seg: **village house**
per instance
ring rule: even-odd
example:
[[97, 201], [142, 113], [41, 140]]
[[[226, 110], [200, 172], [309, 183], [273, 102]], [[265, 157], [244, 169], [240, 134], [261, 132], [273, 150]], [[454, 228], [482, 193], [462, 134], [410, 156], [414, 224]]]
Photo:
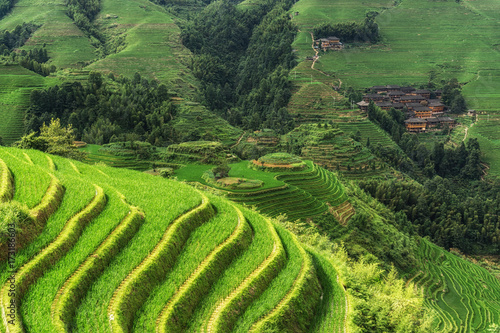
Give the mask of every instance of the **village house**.
[[434, 115], [437, 114], [443, 113], [445, 110], [445, 105], [438, 99], [432, 99], [428, 100], [428, 107], [431, 108]]
[[403, 95], [405, 96], [401, 96], [400, 101], [402, 103], [419, 103], [424, 100], [426, 100], [423, 96], [419, 95]]
[[342, 42], [340, 42], [340, 39], [336, 37], [330, 37], [326, 38], [322, 38], [315, 41], [318, 46], [320, 46], [323, 51], [332, 50], [340, 50], [344, 48], [344, 46]]
[[415, 107], [413, 108], [413, 112], [415, 112], [415, 116], [418, 118], [430, 118], [432, 115], [432, 109], [428, 108], [430, 107], [422, 106], [418, 106], [420, 107]]
[[388, 111], [392, 108], [393, 104], [391, 102], [387, 101], [383, 101], [381, 102], [376, 102], [375, 104], [383, 110]]
[[[455, 120], [449, 117], [442, 117], [443, 113], [447, 111], [447, 106], [440, 101], [441, 92], [422, 89], [415, 89], [412, 87], [401, 87], [397, 85], [388, 85], [386, 86], [374, 86], [369, 89], [370, 93], [363, 96], [363, 100], [357, 104], [362, 111], [366, 113], [371, 100], [381, 109], [388, 111], [392, 108], [403, 111], [406, 117], [405, 126], [409, 132], [423, 132], [429, 129], [447, 126], [451, 128], [455, 126]], [[436, 98], [430, 99], [434, 94]]]
[[371, 100], [375, 102], [380, 102], [389, 100], [389, 98], [384, 95], [378, 94], [368, 94], [363, 96], [363, 101], [368, 102]]
[[416, 90], [412, 92], [409, 94], [414, 95], [419, 95], [425, 98], [425, 99], [429, 99], [431, 94], [432, 93], [428, 90]]
[[427, 125], [427, 121], [426, 119], [416, 118], [411, 118], [406, 120], [405, 121], [405, 125], [408, 132], [417, 132], [415, 133], [425, 132]]
[[401, 97], [407, 95], [404, 92], [400, 91], [392, 91], [387, 94], [387, 95], [391, 100], [393, 102], [399, 102], [401, 98]]

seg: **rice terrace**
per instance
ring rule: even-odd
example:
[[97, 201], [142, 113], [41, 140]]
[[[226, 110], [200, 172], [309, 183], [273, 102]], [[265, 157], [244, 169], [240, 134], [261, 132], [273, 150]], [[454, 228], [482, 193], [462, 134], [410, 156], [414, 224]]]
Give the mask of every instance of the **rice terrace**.
[[99, 332], [192, 333], [261, 332], [298, 333], [443, 333], [500, 332], [500, 90], [500, 2], [496, 0], [243, 0], [0, 0], [0, 333]]

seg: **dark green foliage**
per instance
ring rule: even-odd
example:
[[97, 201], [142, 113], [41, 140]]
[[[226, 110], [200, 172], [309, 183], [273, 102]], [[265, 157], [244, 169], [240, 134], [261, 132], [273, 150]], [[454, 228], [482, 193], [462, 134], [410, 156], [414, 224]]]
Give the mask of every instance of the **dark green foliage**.
[[374, 22], [375, 17], [378, 13], [371, 12], [366, 15], [365, 20], [361, 23], [354, 22], [338, 23], [333, 25], [330, 23], [325, 23], [314, 27], [313, 34], [316, 39], [325, 38], [332, 36], [338, 37], [343, 42], [351, 43], [356, 42], [369, 42], [374, 43], [379, 40], [379, 31], [378, 24]]
[[[453, 181], [439, 177], [435, 177], [421, 186], [413, 182], [377, 182], [373, 181], [361, 182], [360, 185], [364, 190], [396, 212], [403, 212], [416, 230], [421, 236], [428, 236], [437, 244], [447, 249], [453, 247], [458, 248], [466, 253], [499, 253], [498, 241], [500, 237], [500, 220], [498, 219], [500, 203], [499, 183], [472, 182], [468, 183]], [[410, 228], [400, 215], [400, 224], [405, 228]]]
[[83, 85], [79, 82], [70, 82], [43, 90], [33, 90], [30, 97], [30, 106], [26, 113], [26, 131], [37, 131], [44, 122], [49, 122], [51, 118], [60, 118], [63, 126], [72, 124], [74, 128], [77, 139], [82, 139], [90, 143], [102, 144], [108, 143], [113, 136], [120, 141], [131, 140], [144, 140], [152, 144], [159, 145], [175, 140], [176, 135], [169, 123], [173, 120], [176, 113], [176, 108], [170, 101], [166, 86], [157, 84], [143, 79], [140, 83], [135, 83], [126, 78], [107, 83], [100, 73], [90, 73], [88, 83]]
[[10, 11], [14, 4], [15, 0], [0, 0], [0, 18], [4, 17]]
[[104, 43], [105, 39], [97, 26], [93, 24], [92, 20], [93, 21], [99, 12], [101, 7], [100, 0], [66, 0], [66, 6], [68, 7], [67, 14], [75, 23], [80, 29], [89, 35], [97, 39], [100, 43]]
[[17, 26], [14, 30], [10, 31], [6, 30], [0, 32], [0, 50], [4, 54], [6, 50], [9, 52], [16, 48], [23, 46], [27, 39], [37, 30], [39, 26], [32, 23], [24, 23]]
[[231, 124], [255, 130], [262, 127], [274, 129], [282, 134], [293, 127], [293, 120], [285, 109], [291, 94], [288, 73], [295, 63], [291, 47], [296, 31], [286, 11], [292, 4], [281, 2], [277, 4], [267, 3], [252, 11], [240, 11], [232, 4], [226, 1], [217, 1], [206, 7], [195, 19], [184, 26], [181, 35], [184, 44], [196, 54], [192, 61], [191, 67], [196, 77], [201, 80], [205, 104], [212, 110], [226, 118]]

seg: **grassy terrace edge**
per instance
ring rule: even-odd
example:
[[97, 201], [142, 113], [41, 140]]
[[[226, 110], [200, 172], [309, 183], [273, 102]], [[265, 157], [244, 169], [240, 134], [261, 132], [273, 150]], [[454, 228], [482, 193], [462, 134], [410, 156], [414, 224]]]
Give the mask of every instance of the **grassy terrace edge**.
[[233, 206], [237, 213], [238, 219], [238, 225], [230, 236], [213, 250], [198, 267], [179, 289], [164, 309], [157, 319], [157, 333], [163, 333], [181, 331], [191, 316], [195, 308], [200, 301], [202, 296], [207, 292], [223, 270], [220, 269], [227, 267], [231, 262], [236, 257], [249, 246], [252, 238], [252, 229], [239, 209]]
[[198, 206], [177, 218], [167, 229], [162, 238], [158, 243], [150, 254], [124, 279], [118, 288], [114, 293], [108, 308], [108, 316], [111, 328], [113, 332], [129, 332], [132, 325], [135, 314], [150, 293], [152, 289], [155, 285], [155, 281], [161, 281], [167, 272], [173, 265], [189, 236], [194, 229], [215, 215], [213, 207], [206, 196], [200, 193], [202, 197], [202, 203]]
[[[53, 242], [42, 251], [33, 259], [23, 266], [15, 275], [14, 284], [16, 292], [15, 296], [14, 311], [19, 315], [21, 300], [28, 290], [29, 286], [35, 282], [42, 275], [47, 268], [62, 257], [76, 242], [86, 224], [99, 215], [106, 205], [106, 197], [102, 188], [94, 184], [96, 191], [95, 196], [87, 206], [68, 221], [61, 232]], [[8, 332], [17, 333], [24, 332], [22, 320], [18, 319], [11, 324], [7, 315], [11, 310], [9, 306], [11, 302], [9, 290], [12, 279], [9, 278], [3, 287], [0, 292], [0, 305], [2, 312], [2, 321]]]
[[9, 169], [6, 163], [1, 159], [0, 160], [0, 168], [1, 172], [0, 185], [0, 202], [6, 202], [11, 200], [14, 196], [14, 180], [12, 174]]
[[81, 300], [94, 280], [101, 275], [105, 268], [113, 258], [127, 243], [135, 234], [144, 219], [144, 213], [136, 207], [130, 206], [130, 211], [120, 224], [116, 227], [99, 247], [77, 270], [66, 282], [58, 292], [54, 300], [51, 311], [53, 324], [60, 332], [68, 332], [72, 317], [79, 303], [74, 300]]
[[[293, 241], [298, 248], [304, 261], [299, 274], [292, 287], [286, 295], [275, 308], [262, 318], [252, 325], [250, 332], [268, 332], [307, 331], [307, 320], [313, 316], [314, 310], [319, 300], [321, 293], [321, 287], [318, 280], [312, 260], [300, 243], [295, 235], [291, 234]], [[300, 311], [294, 311], [294, 309], [300, 309]]]
[[269, 256], [226, 298], [217, 305], [207, 324], [207, 333], [224, 332], [231, 331], [238, 317], [253, 301], [259, 297], [273, 279], [278, 275], [285, 263], [286, 259], [286, 254], [280, 238], [269, 220], [265, 219], [274, 242], [273, 250]]

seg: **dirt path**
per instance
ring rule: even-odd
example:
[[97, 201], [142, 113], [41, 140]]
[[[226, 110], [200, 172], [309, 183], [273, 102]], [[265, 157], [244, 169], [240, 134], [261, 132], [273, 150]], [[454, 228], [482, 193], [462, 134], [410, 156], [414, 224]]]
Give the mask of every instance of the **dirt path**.
[[235, 144], [230, 147], [231, 148], [233, 148], [239, 144], [243, 137], [246, 133], [246, 131], [244, 131], [239, 138]]
[[312, 42], [311, 46], [314, 52], [315, 52], [315, 56], [313, 58], [313, 62], [311, 66], [311, 69], [314, 69], [314, 66], [316, 62], [319, 58], [318, 54], [319, 52], [319, 50], [314, 48], [314, 36], [312, 32], [310, 32]]

